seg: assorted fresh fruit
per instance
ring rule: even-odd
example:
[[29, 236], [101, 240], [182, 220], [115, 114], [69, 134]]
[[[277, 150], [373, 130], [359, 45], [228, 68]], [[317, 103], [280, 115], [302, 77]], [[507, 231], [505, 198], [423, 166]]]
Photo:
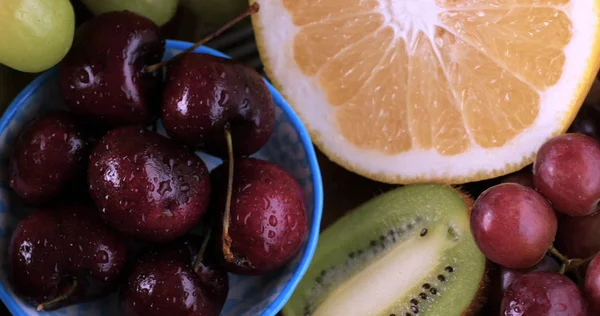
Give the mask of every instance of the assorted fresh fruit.
[[[600, 2], [579, 0], [459, 1], [257, 0], [263, 7], [252, 19], [265, 71], [300, 115], [320, 149], [335, 162], [360, 175], [383, 182], [409, 184], [386, 192], [353, 210], [323, 231], [313, 261], [283, 311], [285, 316], [336, 315], [444, 316], [449, 315], [562, 316], [600, 316], [600, 105], [581, 105], [600, 63]], [[215, 28], [234, 18], [227, 28], [258, 9], [244, 0], [137, 0], [121, 1], [73, 0], [76, 8], [89, 10], [78, 31], [72, 4], [66, 0], [8, 0], [0, 5], [0, 63], [23, 72], [39, 72], [59, 64], [61, 93], [68, 110], [45, 113], [29, 123], [19, 137], [7, 166], [11, 188], [22, 203], [38, 209], [24, 217], [13, 231], [8, 251], [9, 279], [15, 292], [42, 310], [52, 310], [102, 297], [118, 289], [120, 315], [220, 315], [229, 293], [229, 273], [251, 276], [268, 274], [285, 266], [300, 252], [307, 235], [308, 221], [302, 188], [290, 174], [271, 162], [250, 157], [264, 146], [274, 132], [275, 104], [262, 78], [254, 69], [233, 60], [186, 51], [163, 63], [165, 35], [180, 5], [191, 10], [204, 27]], [[222, 164], [210, 172], [196, 150], [224, 159]], [[156, 120], [160, 119], [168, 136], [155, 132]], [[461, 189], [426, 182], [465, 184]]]
[[[235, 61], [186, 51], [162, 64], [165, 42], [157, 23], [132, 11], [113, 11], [96, 15], [78, 33], [75, 43], [60, 64], [60, 88], [69, 111], [56, 111], [43, 114], [27, 125], [17, 141], [8, 165], [10, 186], [23, 203], [39, 208], [20, 221], [12, 236], [9, 252], [10, 280], [16, 293], [36, 305], [39, 310], [51, 310], [100, 297], [120, 288], [120, 311], [122, 315], [219, 315], [228, 295], [228, 274], [263, 275], [283, 267], [299, 253], [307, 237], [308, 223], [303, 189], [287, 171], [268, 161], [247, 157], [262, 148], [274, 132], [275, 104], [263, 79], [256, 71]], [[211, 173], [195, 150], [202, 150], [219, 155], [225, 162]], [[153, 131], [159, 115], [172, 139]], [[252, 6], [240, 18], [256, 12], [259, 6]], [[194, 236], [195, 227], [204, 231], [202, 237]]]

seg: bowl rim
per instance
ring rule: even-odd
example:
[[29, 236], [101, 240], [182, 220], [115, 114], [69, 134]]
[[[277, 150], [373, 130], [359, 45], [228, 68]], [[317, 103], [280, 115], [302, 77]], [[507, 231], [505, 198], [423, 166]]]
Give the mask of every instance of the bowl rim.
[[[280, 106], [294, 128], [298, 132], [301, 143], [306, 153], [311, 175], [311, 180], [313, 187], [313, 216], [310, 231], [305, 246], [305, 251], [300, 262], [288, 281], [274, 300], [261, 315], [268, 316], [273, 316], [281, 310], [290, 298], [298, 284], [305, 274], [314, 256], [318, 241], [323, 208], [323, 184], [319, 164], [311, 138], [305, 126], [299, 117], [283, 97], [270, 83], [267, 79], [263, 78], [276, 104]], [[41, 73], [22, 90], [11, 102], [0, 119], [0, 133], [4, 132], [8, 127], [25, 101], [43, 84], [58, 72], [58, 65]], [[8, 291], [7, 287], [4, 283], [0, 283], [0, 298], [12, 314], [22, 316], [27, 315]], [[176, 40], [165, 40], [165, 48], [170, 49], [185, 50], [193, 45], [193, 43]], [[207, 46], [200, 46], [194, 50], [194, 53], [204, 53], [230, 59], [231, 57]]]

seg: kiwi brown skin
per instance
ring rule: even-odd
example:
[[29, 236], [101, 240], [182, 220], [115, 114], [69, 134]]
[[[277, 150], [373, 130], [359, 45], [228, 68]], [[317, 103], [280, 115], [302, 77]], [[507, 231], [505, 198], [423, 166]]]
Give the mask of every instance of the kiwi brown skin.
[[[462, 316], [477, 316], [487, 302], [487, 299], [491, 290], [489, 286], [490, 282], [490, 278], [489, 274], [494, 272], [491, 270], [492, 265], [486, 258], [484, 268], [484, 272], [482, 278], [480, 282], [479, 288], [474, 298], [471, 303], [462, 314]], [[474, 205], [475, 201], [471, 195], [465, 191], [463, 189], [461, 186], [448, 186], [450, 187], [459, 193], [465, 204], [468, 215], [470, 216]]]
[[[478, 315], [482, 308], [486, 302], [487, 293], [489, 289], [488, 286], [490, 278], [488, 277], [489, 263], [488, 261], [483, 259], [483, 255], [481, 255], [480, 264], [478, 271], [480, 273], [480, 278], [475, 279], [471, 278], [471, 282], [478, 280], [478, 286], [472, 286], [471, 289], [476, 291], [470, 299], [469, 297], [468, 305], [461, 307], [462, 311], [457, 311], [452, 315]], [[460, 196], [459, 202], [461, 199], [464, 204], [463, 209], [466, 210], [468, 216], [470, 215], [474, 202], [474, 201], [470, 194], [464, 191], [460, 186], [456, 186], [444, 184], [438, 184], [438, 187], [444, 187], [448, 189], [452, 189], [455, 193], [456, 198]], [[286, 310], [285, 307], [281, 314], [285, 315], [299, 315], [299, 314], [290, 309]], [[442, 202], [446, 200], [438, 200]], [[439, 313], [439, 309], [435, 314]], [[423, 315], [427, 315], [427, 313], [423, 313]], [[386, 191], [383, 195], [387, 194]], [[306, 315], [310, 315], [308, 312]]]
[[480, 282], [479, 289], [476, 293], [471, 303], [462, 314], [464, 316], [475, 316], [480, 315], [479, 311], [480, 312], [487, 302], [487, 297], [489, 297], [489, 292], [491, 289], [488, 285], [490, 284], [490, 280], [489, 273], [490, 262], [486, 259], [485, 263], [483, 276]]

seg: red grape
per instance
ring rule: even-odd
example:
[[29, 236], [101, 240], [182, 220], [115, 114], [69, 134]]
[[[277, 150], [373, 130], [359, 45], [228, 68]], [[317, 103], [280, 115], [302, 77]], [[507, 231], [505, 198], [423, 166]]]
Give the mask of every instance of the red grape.
[[476, 201], [471, 214], [470, 226], [475, 240], [483, 254], [489, 259], [505, 267], [519, 269], [532, 267], [540, 261], [551, 246], [556, 234], [557, 226], [556, 216], [548, 201], [533, 189], [514, 183], [503, 183], [490, 188], [482, 193]]
[[584, 291], [588, 300], [589, 305], [591, 310], [595, 311], [596, 313], [600, 314], [600, 254], [596, 254], [590, 263], [588, 267], [585, 279], [584, 287]]
[[488, 299], [480, 315], [498, 315], [500, 310], [501, 303], [504, 293], [514, 280], [526, 273], [536, 271], [558, 272], [561, 266], [550, 255], [545, 255], [543, 259], [533, 267], [526, 269], [513, 269], [507, 268], [491, 263], [489, 264], [488, 273], [489, 282], [488, 283], [488, 291], [486, 295]]
[[560, 266], [557, 261], [548, 255], [545, 255], [541, 261], [534, 266], [530, 268], [526, 269], [513, 269], [502, 267], [500, 267], [500, 276], [502, 291], [506, 291], [511, 284], [518, 278], [523, 275], [527, 273], [535, 271], [556, 272], [560, 271]]
[[596, 107], [589, 104], [584, 104], [579, 111], [575, 119], [571, 125], [568, 132], [571, 133], [579, 133], [584, 134], [593, 138], [596, 140], [600, 140], [600, 110]]
[[586, 316], [587, 312], [587, 307], [585, 299], [575, 283], [565, 276], [558, 273], [539, 271], [535, 271], [523, 275], [514, 281], [507, 290], [502, 301], [502, 311], [501, 315], [508, 316], [545, 315], [578, 316]]
[[595, 212], [600, 198], [600, 144], [590, 137], [582, 134], [564, 134], [551, 139], [540, 147], [534, 165], [534, 183], [536, 188], [547, 198], [551, 201], [554, 208], [558, 211], [571, 216], [584, 216]]
[[561, 253], [569, 258], [578, 258], [583, 259], [588, 258], [600, 251], [600, 212], [596, 212], [591, 215], [579, 217], [572, 217], [561, 214], [558, 218], [558, 230], [556, 239], [554, 245]]

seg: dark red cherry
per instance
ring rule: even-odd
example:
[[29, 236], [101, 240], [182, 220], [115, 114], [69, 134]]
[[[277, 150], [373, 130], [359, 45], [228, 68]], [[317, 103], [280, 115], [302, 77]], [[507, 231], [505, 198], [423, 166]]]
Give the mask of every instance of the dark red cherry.
[[27, 126], [17, 142], [10, 158], [9, 169], [10, 186], [14, 191], [25, 203], [38, 206], [49, 202], [54, 199], [76, 180], [84, 179], [90, 147], [88, 139], [78, 121], [67, 112], [52, 112], [36, 119]]
[[208, 170], [201, 158], [186, 148], [158, 134], [141, 127], [127, 126], [109, 131], [100, 141], [91, 154], [88, 172], [88, 177], [90, 193], [104, 219], [121, 232], [142, 240], [157, 242], [166, 242], [182, 236], [198, 223], [207, 210], [211, 188]]
[[275, 117], [274, 101], [262, 77], [254, 70], [238, 62], [210, 55], [189, 53], [171, 61], [168, 66], [162, 105], [162, 120], [169, 136], [191, 147], [202, 146], [208, 151], [223, 157], [227, 156], [227, 148], [225, 138], [225, 125], [230, 124], [233, 141], [233, 152], [238, 155], [250, 155], [259, 150], [269, 139], [273, 132]]
[[227, 273], [208, 261], [202, 250], [202, 259], [196, 264], [195, 260], [202, 241], [196, 238], [171, 243], [151, 250], [139, 258], [120, 293], [120, 309], [123, 316], [181, 315], [218, 315], [223, 307], [229, 290]]
[[92, 207], [81, 204], [73, 205], [61, 205], [53, 208], [40, 210], [29, 215], [18, 224], [12, 235], [8, 255], [10, 280], [16, 292], [36, 305], [51, 301], [65, 295], [63, 299], [52, 303], [43, 305], [43, 309], [50, 310], [100, 297], [115, 289], [125, 265], [127, 251], [118, 234], [105, 225]]
[[[226, 224], [229, 231], [223, 232], [223, 220], [215, 221], [215, 231], [227, 236], [231, 239], [231, 244], [228, 248], [232, 256], [228, 258], [227, 250], [221, 253], [223, 266], [229, 271], [234, 273], [251, 275], [268, 273], [284, 266], [299, 252], [308, 232], [306, 208], [302, 189], [297, 181], [283, 169], [267, 161], [250, 158], [240, 158], [235, 163], [230, 213], [230, 220]], [[216, 197], [216, 208], [224, 214], [227, 188], [227, 163], [216, 168], [212, 175]]]
[[127, 124], [148, 123], [157, 117], [159, 108], [161, 76], [159, 72], [145, 72], [145, 67], [161, 61], [165, 48], [165, 41], [157, 25], [147, 18], [128, 11], [102, 13], [82, 25], [69, 52], [60, 64], [60, 86], [66, 105], [76, 114], [92, 123], [105, 126], [115, 126]]

